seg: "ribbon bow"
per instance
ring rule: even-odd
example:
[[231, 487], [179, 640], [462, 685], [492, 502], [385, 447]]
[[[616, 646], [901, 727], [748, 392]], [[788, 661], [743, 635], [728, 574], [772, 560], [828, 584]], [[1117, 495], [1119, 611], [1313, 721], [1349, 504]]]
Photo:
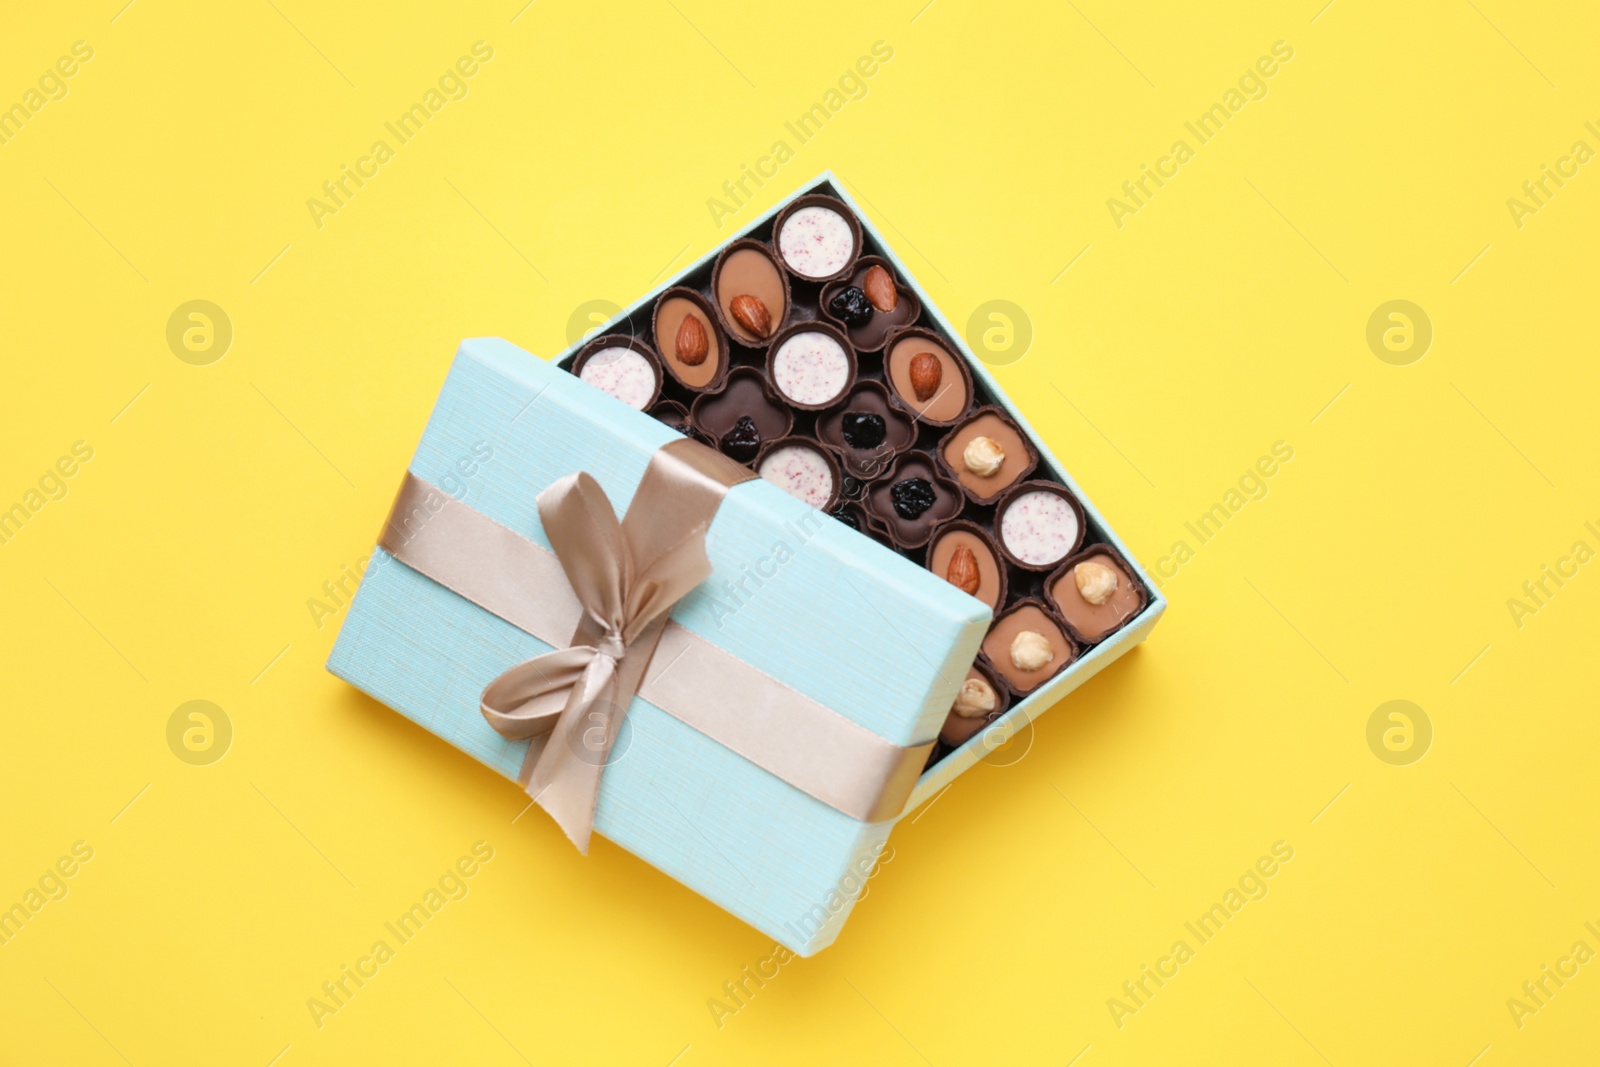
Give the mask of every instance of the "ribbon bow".
[[539, 494], [536, 501], [542, 526], [584, 613], [568, 646], [540, 655], [506, 670], [483, 690], [480, 710], [491, 726], [505, 738], [533, 740], [519, 777], [528, 792], [556, 821], [581, 852], [587, 853], [600, 781], [625, 715], [676, 602], [713, 572], [705, 550], [705, 533], [729, 479], [709, 477], [664, 448], [653, 459], [624, 519], [619, 523], [609, 498], [593, 477], [583, 471], [560, 479]]

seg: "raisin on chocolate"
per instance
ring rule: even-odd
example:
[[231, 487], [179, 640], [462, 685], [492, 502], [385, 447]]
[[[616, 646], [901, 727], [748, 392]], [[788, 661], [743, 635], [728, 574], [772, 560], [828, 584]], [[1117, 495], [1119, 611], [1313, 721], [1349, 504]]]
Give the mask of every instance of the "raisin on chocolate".
[[754, 460], [762, 443], [760, 434], [751, 416], [741, 416], [721, 439], [720, 444], [722, 451], [731, 458], [743, 463], [748, 463]]
[[907, 521], [914, 521], [922, 516], [937, 500], [937, 493], [933, 485], [926, 478], [912, 477], [894, 483], [890, 488], [890, 494], [894, 509], [899, 516]]
[[866, 324], [871, 319], [874, 309], [863, 290], [855, 286], [847, 286], [834, 295], [829, 301], [828, 310], [836, 318], [852, 327], [858, 327]]

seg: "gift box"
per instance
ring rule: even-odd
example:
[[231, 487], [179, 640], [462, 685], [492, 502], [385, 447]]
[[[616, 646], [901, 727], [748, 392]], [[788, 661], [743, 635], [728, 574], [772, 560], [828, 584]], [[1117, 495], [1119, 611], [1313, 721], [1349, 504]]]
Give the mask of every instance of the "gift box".
[[[1071, 690], [1148, 635], [1166, 605], [1153, 583], [849, 197], [825, 174], [600, 329], [611, 343], [655, 360], [649, 397], [608, 382], [614, 396], [577, 376], [596, 345], [583, 341], [548, 363], [498, 338], [462, 343], [329, 660], [329, 670], [514, 781], [520, 781], [582, 846], [589, 827], [804, 956], [835, 940], [894, 824]], [[933, 549], [887, 529], [869, 470], [854, 502], [841, 499], [853, 458], [841, 444], [824, 445], [828, 403], [796, 403], [780, 433], [832, 464], [835, 491], [824, 507], [856, 515], [857, 530], [723, 456], [698, 398], [721, 396], [771, 364], [787, 328], [811, 321], [851, 351], [850, 374], [894, 403], [893, 334], [881, 357], [847, 343], [856, 328], [829, 325], [822, 296], [852, 276], [784, 278], [782, 323], [770, 323], [771, 351], [725, 311], [718, 284], [731, 245], [779, 247], [774, 228], [799, 207], [833, 203], [850, 213], [852, 261], [881, 263], [904, 292], [897, 329], [925, 337], [955, 359], [971, 392], [958, 419], [914, 419], [915, 438], [877, 472], [880, 482], [918, 471], [953, 488], [937, 448], [983, 408], [1006, 418], [1028, 442], [1028, 485], [1058, 490], [1080, 510], [1082, 557], [1120, 565], [1137, 595], [1109, 634], [1080, 633], [1054, 598], [1072, 578], [1017, 565], [1002, 546], [1005, 598], [992, 608], [929, 567]], [[1015, 693], [986, 646], [1024, 609], [1049, 620], [1071, 663], [1038, 686]], [[1005, 701], [959, 745], [938, 740], [969, 673], [989, 679]], [[711, 367], [686, 370], [672, 344], [689, 336], [662, 324], [663, 293], [693, 302], [710, 333]], [[958, 498], [959, 522], [991, 537], [1008, 502]]]

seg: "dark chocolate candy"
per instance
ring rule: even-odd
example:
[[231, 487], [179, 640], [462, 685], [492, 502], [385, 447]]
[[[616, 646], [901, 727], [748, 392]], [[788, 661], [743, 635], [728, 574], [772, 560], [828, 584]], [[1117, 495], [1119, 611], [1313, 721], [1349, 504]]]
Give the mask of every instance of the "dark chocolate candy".
[[959, 513], [965, 500], [958, 486], [938, 472], [931, 458], [917, 453], [911, 453], [901, 457], [887, 475], [870, 486], [865, 497], [865, 505], [869, 514], [885, 526], [895, 543], [903, 548], [919, 548], [927, 543], [935, 526]]

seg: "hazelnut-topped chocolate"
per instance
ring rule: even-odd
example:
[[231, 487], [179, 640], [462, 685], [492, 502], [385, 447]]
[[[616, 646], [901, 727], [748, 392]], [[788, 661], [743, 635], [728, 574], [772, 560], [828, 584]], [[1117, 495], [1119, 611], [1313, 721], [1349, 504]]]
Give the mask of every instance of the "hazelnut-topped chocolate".
[[607, 335], [592, 340], [575, 358], [571, 370], [577, 377], [630, 406], [641, 411], [648, 409], [659, 396], [662, 378], [659, 358], [649, 345], [637, 338], [625, 335]]
[[903, 548], [920, 548], [928, 542], [935, 525], [958, 514], [963, 504], [959, 488], [940, 473], [930, 459], [917, 453], [908, 453], [900, 458], [888, 474], [867, 489], [865, 504], [870, 514], [883, 523], [896, 543]]
[[1048, 580], [1045, 587], [1047, 598], [1060, 614], [1074, 637], [1084, 644], [1096, 643], [1123, 626], [1142, 611], [1148, 600], [1146, 591], [1119, 555], [1108, 546], [1097, 544], [1068, 559]]
[[1007, 693], [985, 666], [975, 663], [969, 670], [958, 692], [939, 736], [940, 743], [952, 746], [960, 746], [1006, 711], [1009, 702]]
[[779, 216], [774, 225], [774, 242], [787, 268], [799, 277], [814, 282], [828, 281], [839, 276], [848, 269], [860, 250], [862, 237], [859, 223], [846, 206], [831, 197], [813, 194], [797, 198]]
[[836, 463], [826, 450], [806, 438], [793, 437], [776, 440], [764, 447], [756, 466], [759, 475], [808, 505], [823, 511], [839, 501], [840, 474]]
[[731, 242], [719, 256], [713, 268], [712, 287], [719, 319], [732, 338], [749, 347], [762, 347], [782, 326], [789, 308], [789, 290], [787, 278], [768, 248], [760, 242], [747, 238]]
[[1031, 473], [1037, 462], [1037, 454], [1033, 446], [1010, 419], [996, 407], [988, 406], [979, 409], [950, 431], [940, 444], [939, 455], [946, 469], [956, 477], [972, 500], [979, 504], [992, 504], [1005, 490]]
[[849, 279], [830, 284], [821, 294], [820, 304], [824, 315], [844, 326], [852, 344], [861, 352], [877, 351], [883, 347], [889, 333], [898, 327], [913, 324], [921, 314], [920, 302], [911, 290], [899, 284], [889, 263], [880, 257], [866, 255], [858, 261]]
[[916, 431], [910, 419], [890, 403], [888, 391], [881, 383], [869, 380], [858, 383], [838, 405], [817, 417], [817, 437], [838, 454], [846, 470], [856, 477], [869, 479], [879, 475], [892, 459], [915, 443]]
[[886, 376], [898, 401], [923, 421], [935, 425], [951, 425], [967, 412], [972, 397], [972, 385], [969, 372], [963, 360], [952, 353], [933, 331], [918, 326], [895, 331], [888, 339], [885, 360]]
[[680, 287], [665, 291], [656, 303], [653, 318], [653, 330], [657, 348], [668, 373], [681, 384], [696, 391], [714, 388], [728, 368], [728, 347], [726, 337], [714, 321], [711, 307], [697, 291]]
[[1071, 664], [1077, 658], [1077, 649], [1060, 624], [1048, 612], [1042, 602], [1031, 598], [1022, 601], [994, 623], [980, 648], [988, 662], [1018, 696], [1028, 693]]
[[723, 452], [741, 463], [752, 464], [764, 443], [788, 435], [793, 425], [793, 415], [770, 392], [760, 371], [742, 366], [730, 372], [722, 389], [715, 393], [703, 394], [695, 400], [690, 412], [691, 422]]
[[1078, 549], [1085, 534], [1085, 519], [1082, 506], [1065, 487], [1052, 482], [1031, 481], [1020, 483], [1007, 492], [997, 505], [995, 527], [999, 546], [1009, 561], [1026, 569], [1041, 570], [1050, 569]]
[[987, 604], [994, 611], [998, 611], [1005, 600], [1006, 576], [1003, 562], [988, 533], [976, 524], [966, 520], [958, 519], [947, 522], [934, 531], [926, 558], [927, 568], [947, 581]]
[[826, 323], [808, 322], [793, 325], [774, 338], [767, 357], [767, 370], [770, 383], [792, 405], [803, 410], [817, 410], [834, 403], [854, 381], [856, 373], [856, 355], [840, 330]]

